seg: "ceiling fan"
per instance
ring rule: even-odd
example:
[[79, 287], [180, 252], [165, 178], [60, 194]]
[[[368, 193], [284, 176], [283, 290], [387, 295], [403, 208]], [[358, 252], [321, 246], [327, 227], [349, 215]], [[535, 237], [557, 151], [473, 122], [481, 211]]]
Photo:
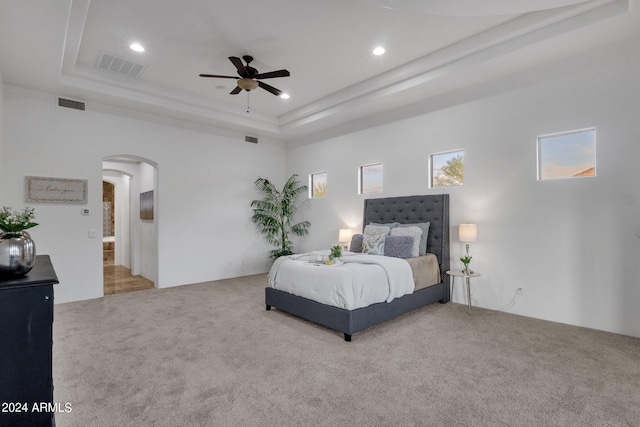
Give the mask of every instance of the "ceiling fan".
[[263, 73], [259, 73], [257, 69], [249, 65], [253, 60], [252, 56], [246, 55], [242, 57], [246, 63], [246, 66], [240, 58], [232, 56], [228, 58], [236, 68], [240, 78], [232, 76], [205, 74], [200, 74], [199, 77], [216, 78], [228, 78], [237, 79], [237, 86], [229, 93], [235, 95], [239, 93], [243, 90], [250, 91], [260, 87], [277, 96], [281, 95], [282, 91], [259, 80], [264, 79], [280, 77], [286, 77], [290, 76], [289, 71], [285, 69]]

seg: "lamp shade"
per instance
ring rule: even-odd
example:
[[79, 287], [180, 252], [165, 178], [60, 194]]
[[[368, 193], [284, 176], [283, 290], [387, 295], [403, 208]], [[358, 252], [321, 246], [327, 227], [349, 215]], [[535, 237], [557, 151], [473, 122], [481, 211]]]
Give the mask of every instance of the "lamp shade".
[[459, 240], [462, 242], [475, 242], [477, 237], [477, 224], [459, 224]]
[[353, 233], [353, 229], [340, 229], [339, 232], [339, 237], [338, 241], [341, 243], [348, 243], [351, 241]]

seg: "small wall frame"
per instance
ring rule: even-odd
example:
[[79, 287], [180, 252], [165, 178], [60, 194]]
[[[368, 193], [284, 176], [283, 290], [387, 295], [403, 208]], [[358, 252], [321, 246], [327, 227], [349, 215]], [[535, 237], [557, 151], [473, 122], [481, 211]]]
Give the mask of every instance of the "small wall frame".
[[153, 190], [148, 191], [140, 193], [140, 220], [154, 220], [154, 201]]

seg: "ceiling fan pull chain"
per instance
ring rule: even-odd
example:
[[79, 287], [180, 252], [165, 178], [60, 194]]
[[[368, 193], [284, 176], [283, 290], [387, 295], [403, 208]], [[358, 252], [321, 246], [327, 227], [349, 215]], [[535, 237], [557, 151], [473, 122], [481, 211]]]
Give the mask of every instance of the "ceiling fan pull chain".
[[250, 91], [247, 91], [247, 114], [251, 113], [250, 112]]

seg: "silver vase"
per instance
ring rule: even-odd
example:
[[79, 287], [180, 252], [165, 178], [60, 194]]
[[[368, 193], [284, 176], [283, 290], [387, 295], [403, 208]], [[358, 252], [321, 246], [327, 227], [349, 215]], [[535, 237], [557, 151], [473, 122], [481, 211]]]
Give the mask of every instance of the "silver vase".
[[36, 252], [35, 243], [27, 232], [23, 231], [17, 232], [4, 232], [0, 234], [0, 274], [9, 275], [23, 275], [28, 273], [34, 266], [36, 257]]

